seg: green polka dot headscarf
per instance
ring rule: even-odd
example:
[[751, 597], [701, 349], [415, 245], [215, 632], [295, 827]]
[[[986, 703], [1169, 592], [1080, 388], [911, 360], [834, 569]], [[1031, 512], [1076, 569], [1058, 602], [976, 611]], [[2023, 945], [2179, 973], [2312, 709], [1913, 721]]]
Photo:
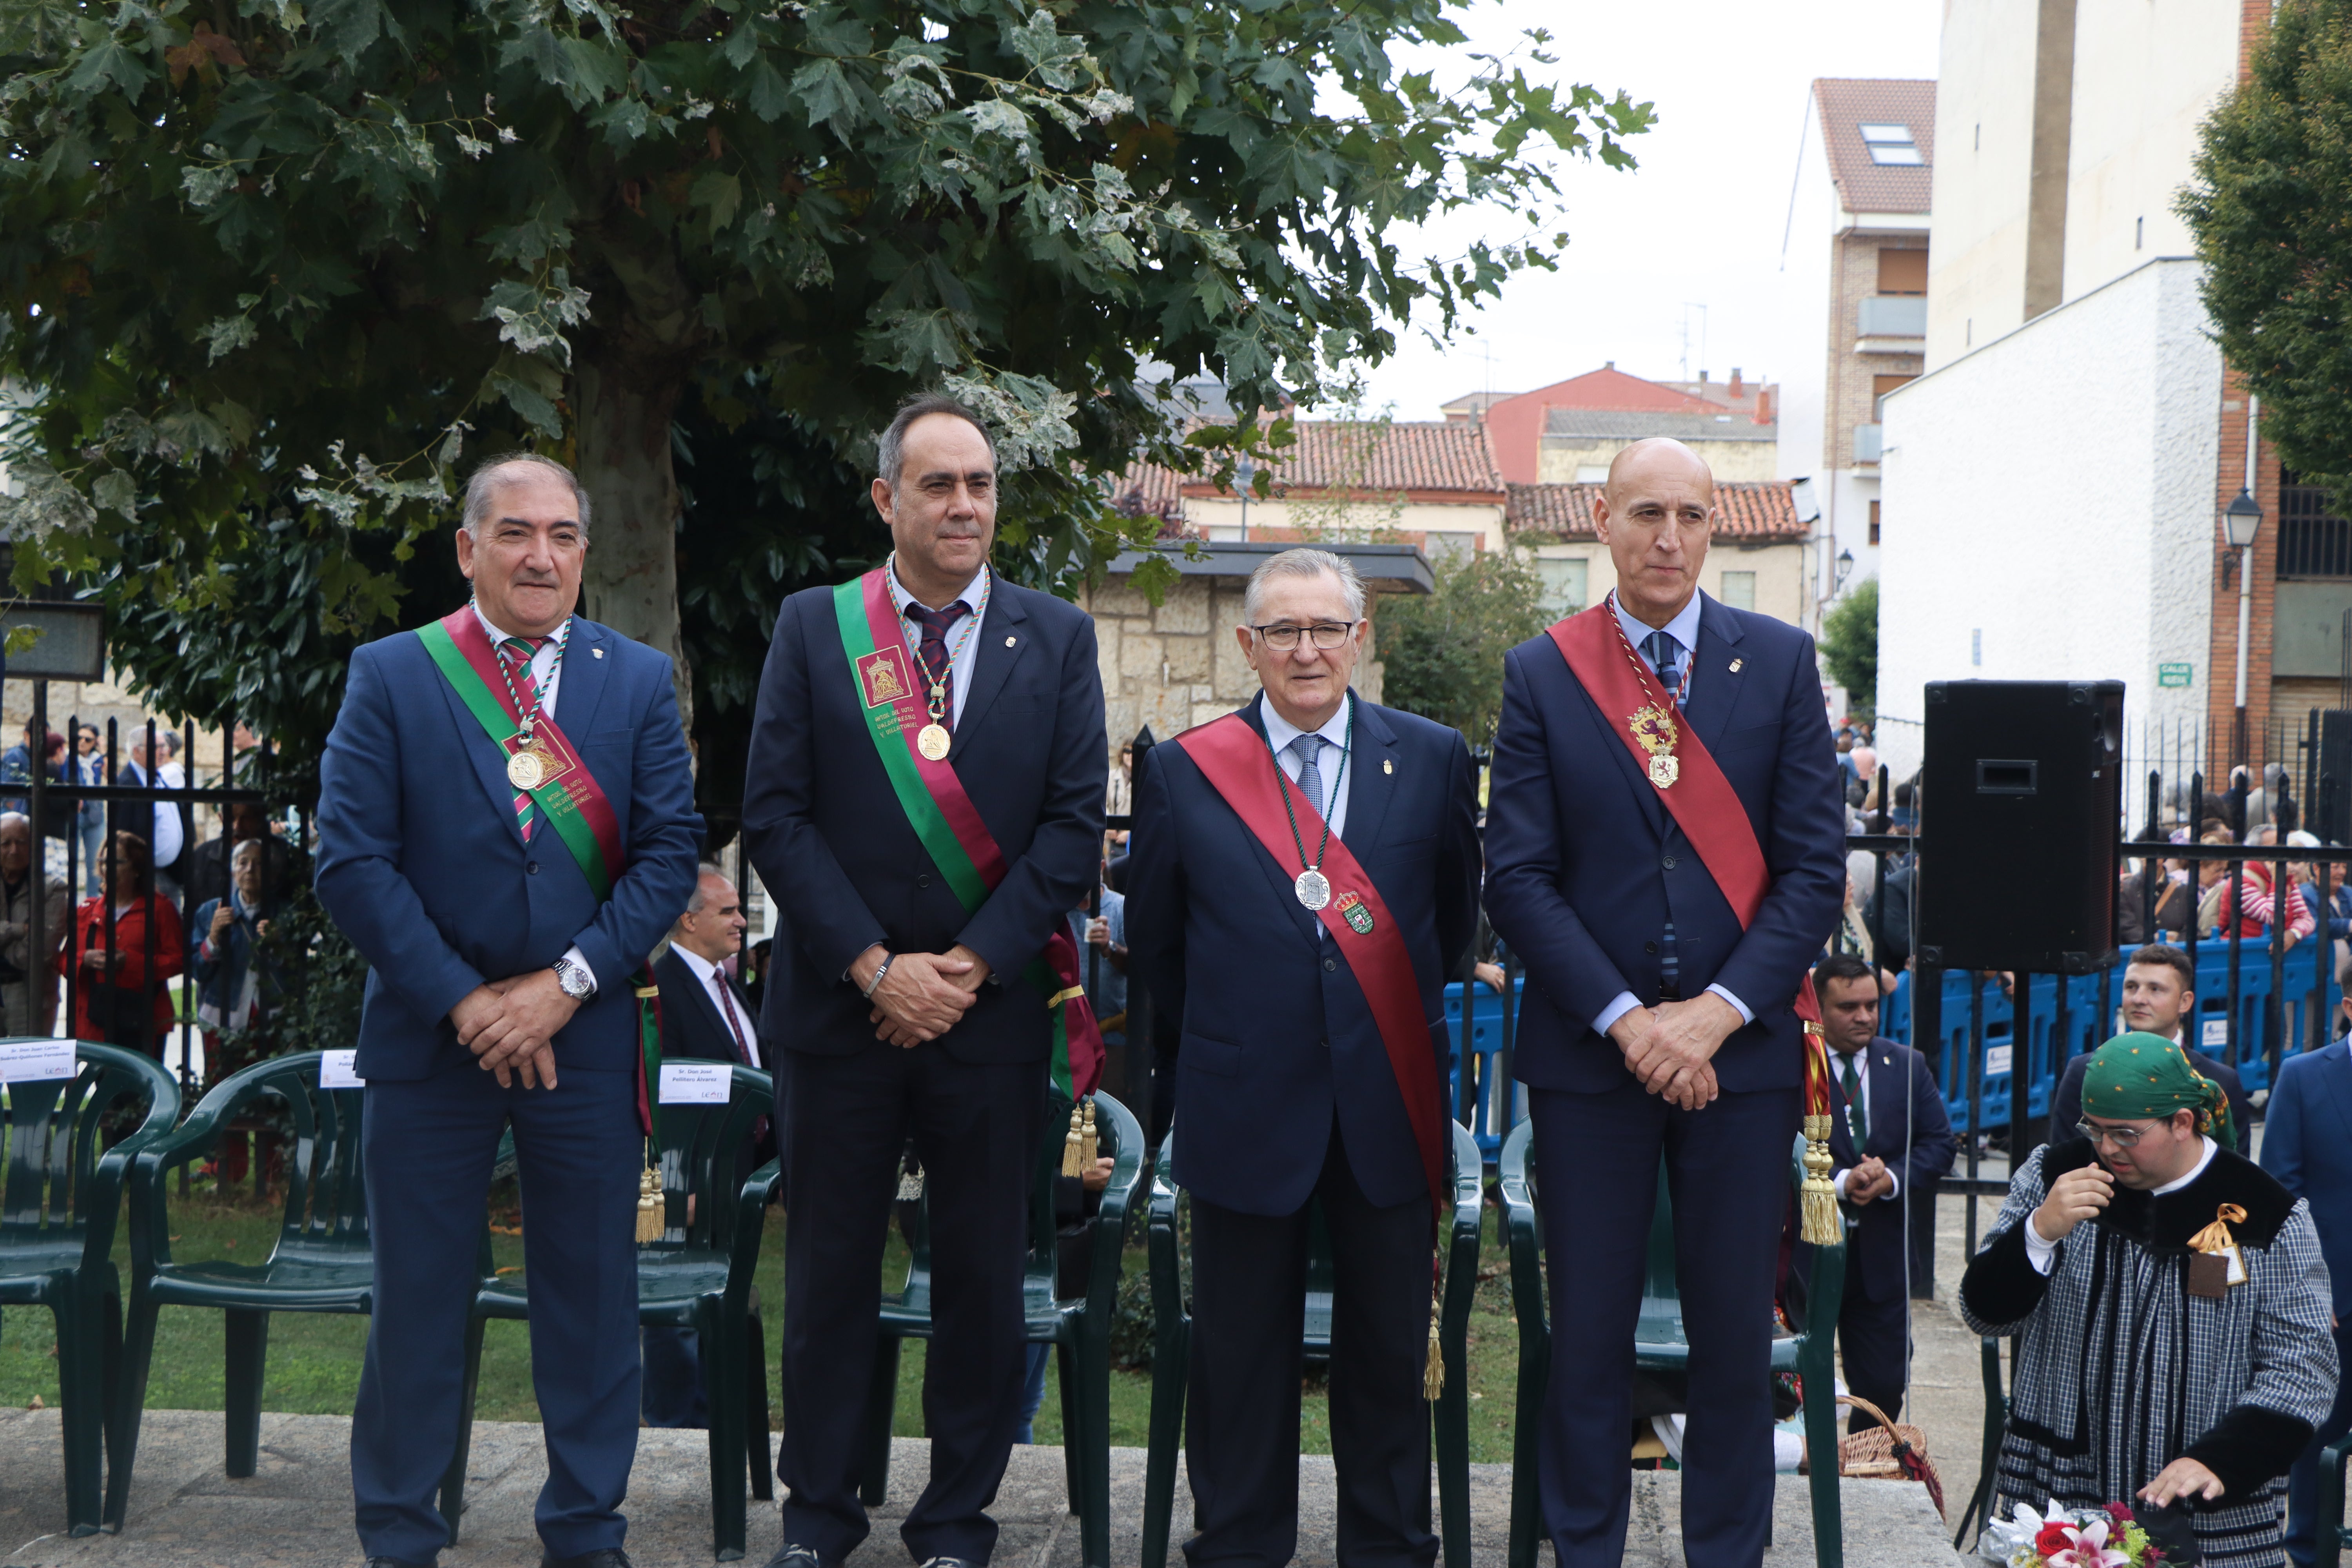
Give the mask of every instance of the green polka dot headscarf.
[[2165, 1120], [2183, 1109], [2197, 1111], [2197, 1129], [2227, 1143], [2231, 1137], [2227, 1100], [2218, 1084], [2196, 1072], [2180, 1045], [2149, 1033], [2133, 1031], [2110, 1040], [2089, 1057], [2084, 1081], [2082, 1109], [2084, 1115], [2110, 1121]]

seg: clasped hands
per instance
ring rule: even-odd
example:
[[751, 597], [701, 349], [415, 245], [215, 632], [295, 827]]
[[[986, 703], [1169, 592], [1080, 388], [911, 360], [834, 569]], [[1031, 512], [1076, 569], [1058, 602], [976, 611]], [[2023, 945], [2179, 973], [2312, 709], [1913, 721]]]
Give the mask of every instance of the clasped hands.
[[1659, 1095], [1681, 1110], [1698, 1110], [1711, 1103], [1720, 1093], [1710, 1058], [1730, 1035], [1743, 1025], [1738, 1010], [1710, 991], [1688, 1000], [1663, 1003], [1654, 1008], [1633, 1007], [1612, 1023], [1608, 1033], [1622, 1051], [1627, 1067], [1649, 1093]]
[[503, 1089], [519, 1075], [525, 1088], [556, 1088], [557, 1079], [551, 1039], [571, 1019], [580, 1004], [563, 991], [552, 968], [482, 984], [467, 994], [449, 1014], [460, 1039], [477, 1057], [481, 1069], [495, 1073]]
[[1844, 1192], [1845, 1201], [1859, 1205], [1865, 1205], [1875, 1199], [1893, 1195], [1895, 1181], [1880, 1156], [1869, 1156], [1847, 1170]]
[[[877, 943], [860, 955], [851, 965], [851, 978], [863, 993], [872, 986], [870, 1020], [877, 1025], [876, 1038], [904, 1048], [940, 1037], [961, 1019], [992, 971], [988, 962], [968, 947], [959, 943], [941, 955], [909, 952], [892, 954]], [[874, 973], [887, 957], [891, 965], [878, 985], [874, 984]]]

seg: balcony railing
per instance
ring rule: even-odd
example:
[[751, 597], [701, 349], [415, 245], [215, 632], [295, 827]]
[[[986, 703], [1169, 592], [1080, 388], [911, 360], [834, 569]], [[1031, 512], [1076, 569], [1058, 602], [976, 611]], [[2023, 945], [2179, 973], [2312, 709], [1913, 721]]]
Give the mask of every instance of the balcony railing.
[[1859, 301], [1857, 326], [1860, 336], [1866, 338], [1925, 337], [1927, 322], [1927, 300], [1925, 296], [1865, 296]]
[[1857, 463], [1877, 463], [1881, 460], [1883, 426], [1878, 423], [1859, 424], [1853, 427], [1853, 461]]

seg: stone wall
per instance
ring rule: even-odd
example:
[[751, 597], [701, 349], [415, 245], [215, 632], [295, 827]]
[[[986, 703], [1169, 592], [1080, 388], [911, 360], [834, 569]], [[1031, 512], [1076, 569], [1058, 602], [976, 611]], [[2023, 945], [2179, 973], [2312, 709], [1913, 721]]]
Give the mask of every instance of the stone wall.
[[[1260, 689], [1233, 632], [1242, 624], [1245, 577], [1186, 576], [1172, 586], [1156, 607], [1120, 574], [1078, 601], [1095, 618], [1108, 713], [1109, 760], [1147, 724], [1160, 741], [1242, 707]], [[1381, 700], [1382, 671], [1370, 640], [1354, 688], [1368, 700]], [[1372, 617], [1381, 595], [1368, 595], [1367, 615]]]

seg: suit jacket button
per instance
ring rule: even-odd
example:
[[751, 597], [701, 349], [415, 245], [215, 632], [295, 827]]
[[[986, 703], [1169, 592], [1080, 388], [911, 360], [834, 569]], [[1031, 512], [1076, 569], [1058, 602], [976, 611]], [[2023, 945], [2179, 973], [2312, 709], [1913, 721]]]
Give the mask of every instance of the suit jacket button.
[[930, 885], [931, 879], [929, 874], [919, 874], [917, 880], [919, 889], [928, 889]]
[[1328, 1049], [1328, 1037], [1318, 1040], [1318, 1046], [1325, 1049]]
[[1662, 861], [1663, 868], [1669, 871], [1675, 868], [1676, 861], [1673, 856], [1669, 855], [1663, 858]]
[[1654, 941], [1644, 942], [1644, 953], [1654, 955], [1659, 952], [1659, 944]]
[[1327, 972], [1335, 971], [1337, 967], [1337, 960], [1328, 957], [1323, 960], [1323, 967]]
[[539, 872], [539, 864], [536, 860], [527, 861], [527, 874], [536, 876]]

